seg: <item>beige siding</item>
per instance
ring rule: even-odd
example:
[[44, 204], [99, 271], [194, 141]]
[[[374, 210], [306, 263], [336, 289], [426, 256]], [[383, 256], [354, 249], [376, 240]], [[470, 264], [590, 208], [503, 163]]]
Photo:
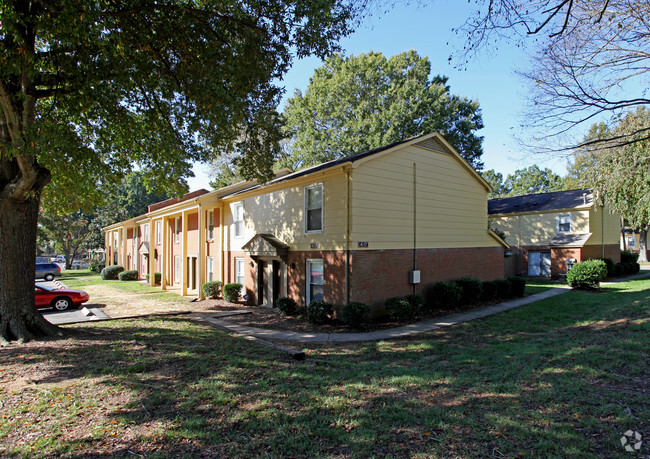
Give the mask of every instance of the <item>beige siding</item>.
[[[590, 225], [590, 232], [594, 233], [586, 245], [617, 244], [620, 242], [621, 234], [621, 221], [620, 216], [610, 214], [608, 208], [595, 207], [589, 211]], [[603, 237], [603, 223], [604, 225], [604, 240]]]
[[352, 171], [352, 248], [357, 248], [358, 242], [368, 242], [368, 249], [397, 249], [412, 248], [414, 239], [414, 220], [416, 228], [417, 248], [491, 247], [497, 245], [496, 241], [487, 234], [487, 190], [459, 160], [450, 155], [415, 146], [409, 146], [364, 162]]
[[[279, 188], [252, 196], [245, 197], [240, 200], [231, 199], [224, 206], [225, 227], [231, 251], [237, 251], [257, 234], [272, 234], [285, 243], [290, 245], [292, 250], [310, 250], [310, 245], [317, 242], [319, 250], [345, 250], [346, 218], [346, 176], [341, 170], [333, 174], [320, 176], [293, 184], [287, 188]], [[323, 211], [323, 233], [305, 233], [305, 188], [310, 185], [323, 183], [324, 198]], [[242, 202], [244, 207], [244, 238], [234, 238], [233, 208], [236, 202]]]

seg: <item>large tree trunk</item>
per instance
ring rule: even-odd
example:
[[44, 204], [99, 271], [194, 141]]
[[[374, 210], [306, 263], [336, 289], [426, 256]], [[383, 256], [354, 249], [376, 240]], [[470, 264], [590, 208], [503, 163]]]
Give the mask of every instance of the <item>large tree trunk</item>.
[[14, 340], [22, 342], [45, 336], [62, 336], [64, 331], [45, 320], [35, 307], [34, 285], [35, 267], [36, 233], [40, 198], [32, 197], [25, 200], [19, 200], [8, 198], [0, 198], [0, 344], [5, 345]]
[[640, 228], [639, 239], [639, 257], [638, 261], [639, 263], [648, 261], [647, 250], [647, 238], [648, 228], [646, 224]]

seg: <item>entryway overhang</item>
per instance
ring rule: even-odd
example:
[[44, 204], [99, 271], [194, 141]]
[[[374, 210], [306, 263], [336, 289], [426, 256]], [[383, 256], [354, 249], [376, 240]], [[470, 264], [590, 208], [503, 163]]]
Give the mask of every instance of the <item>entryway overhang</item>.
[[247, 252], [251, 258], [266, 257], [278, 257], [282, 259], [286, 259], [290, 246], [280, 240], [272, 234], [257, 234], [249, 241], [243, 245], [242, 249]]
[[550, 243], [548, 247], [555, 248], [562, 248], [579, 247], [583, 247], [590, 237], [591, 237], [592, 233], [575, 233], [573, 234], [557, 234]]
[[147, 242], [142, 242], [139, 247], [139, 249], [138, 251], [140, 254], [149, 255], [149, 243]]

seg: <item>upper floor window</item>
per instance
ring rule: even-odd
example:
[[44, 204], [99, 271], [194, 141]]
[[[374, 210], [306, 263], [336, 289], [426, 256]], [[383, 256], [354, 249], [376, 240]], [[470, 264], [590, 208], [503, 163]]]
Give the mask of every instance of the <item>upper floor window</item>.
[[178, 218], [175, 218], [175, 223], [174, 240], [177, 244], [179, 242], [180, 238], [181, 224], [180, 217], [176, 217]]
[[319, 232], [323, 231], [323, 184], [317, 184], [305, 188], [305, 213], [306, 217], [305, 224], [305, 232]]
[[156, 223], [156, 243], [159, 244], [160, 244], [162, 239], [161, 227], [161, 223], [162, 222], [158, 221]]
[[236, 203], [233, 207], [234, 232], [234, 237], [243, 237], [244, 229], [244, 211], [242, 203]]
[[572, 231], [571, 224], [571, 214], [559, 214], [557, 217], [557, 232], [560, 233], [568, 233]]
[[146, 224], [142, 226], [143, 231], [143, 236], [142, 240], [145, 242], [148, 242], [149, 240], [149, 226], [150, 225]]
[[207, 212], [207, 239], [209, 240], [213, 240], [214, 236], [214, 212], [215, 211], [211, 210]]

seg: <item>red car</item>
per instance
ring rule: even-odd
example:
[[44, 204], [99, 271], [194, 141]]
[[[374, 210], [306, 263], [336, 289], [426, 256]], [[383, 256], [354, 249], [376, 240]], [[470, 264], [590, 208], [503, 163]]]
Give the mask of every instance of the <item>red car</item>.
[[76, 307], [89, 300], [89, 295], [84, 291], [68, 289], [57, 289], [52, 287], [48, 287], [40, 284], [35, 284], [35, 303], [37, 308], [52, 308], [59, 311], [63, 311], [72, 307]]

